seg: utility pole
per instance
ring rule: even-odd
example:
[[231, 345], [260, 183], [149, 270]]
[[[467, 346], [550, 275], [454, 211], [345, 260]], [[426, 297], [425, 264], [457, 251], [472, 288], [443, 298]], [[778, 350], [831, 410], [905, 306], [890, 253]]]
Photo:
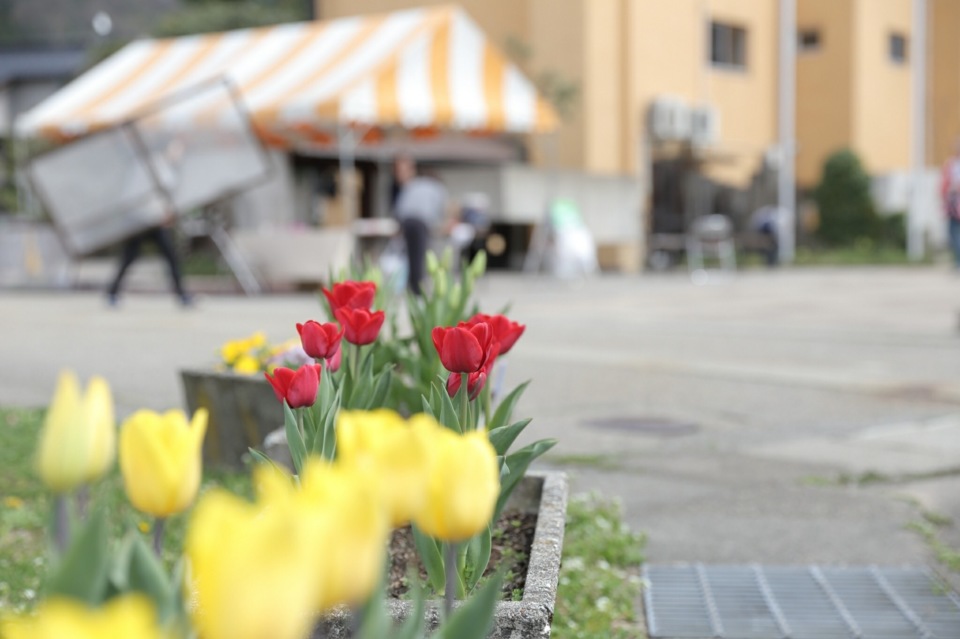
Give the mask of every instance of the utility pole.
[[912, 33], [912, 41], [908, 51], [911, 57], [912, 91], [911, 109], [912, 165], [912, 184], [910, 205], [907, 223], [907, 250], [909, 258], [914, 261], [922, 259], [925, 252], [923, 233], [923, 196], [921, 192], [926, 165], [926, 86], [927, 4], [926, 0], [913, 0]]
[[779, 69], [778, 114], [779, 148], [778, 193], [778, 207], [780, 211], [778, 218], [778, 259], [780, 263], [790, 263], [794, 259], [796, 239], [795, 130], [796, 78], [796, 0], [780, 0]]

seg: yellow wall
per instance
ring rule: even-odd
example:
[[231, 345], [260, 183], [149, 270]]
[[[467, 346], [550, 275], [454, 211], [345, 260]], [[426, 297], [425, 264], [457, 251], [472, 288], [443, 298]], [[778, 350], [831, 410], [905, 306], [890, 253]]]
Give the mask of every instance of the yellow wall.
[[[777, 2], [749, 0], [711, 0], [707, 3], [710, 19], [745, 27], [747, 31], [747, 62], [745, 71], [729, 70], [709, 65], [704, 47], [700, 63], [708, 65], [709, 77], [706, 101], [717, 106], [720, 112], [721, 130], [720, 152], [732, 157], [733, 161], [719, 164], [709, 172], [712, 176], [722, 181], [745, 184], [756, 170], [762, 157], [777, 141], [777, 43], [779, 14]], [[706, 44], [706, 26], [701, 41]]]
[[796, 133], [798, 144], [796, 159], [796, 174], [798, 183], [810, 187], [819, 180], [824, 159], [834, 151], [851, 145], [853, 133], [853, 4], [848, 0], [798, 0], [797, 29], [816, 29], [820, 31], [821, 45], [817, 51], [797, 52], [796, 119]]
[[943, 163], [954, 151], [960, 132], [960, 3], [955, 0], [929, 0], [928, 7], [928, 116], [930, 120], [927, 133], [927, 161], [935, 166]]
[[[913, 55], [913, 41], [911, 37], [911, 0], [856, 0], [854, 22], [854, 56], [856, 67], [854, 83], [853, 147], [860, 155], [868, 172], [877, 173], [908, 169], [910, 165], [911, 108], [911, 59]], [[908, 39], [906, 63], [893, 63], [889, 56], [889, 35], [893, 32], [904, 34]]]

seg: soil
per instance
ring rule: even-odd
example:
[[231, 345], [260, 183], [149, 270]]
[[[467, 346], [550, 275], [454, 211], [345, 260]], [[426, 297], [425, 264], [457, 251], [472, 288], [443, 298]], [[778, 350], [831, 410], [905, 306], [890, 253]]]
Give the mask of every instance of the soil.
[[[503, 588], [503, 600], [517, 600], [522, 594], [538, 515], [514, 511], [503, 513], [493, 528], [491, 557], [484, 576], [494, 574], [502, 565], [506, 570]], [[427, 582], [427, 574], [418, 557], [410, 526], [393, 530], [390, 547], [390, 567], [388, 589], [388, 597], [404, 598], [409, 589], [408, 576], [416, 566], [423, 584]]]

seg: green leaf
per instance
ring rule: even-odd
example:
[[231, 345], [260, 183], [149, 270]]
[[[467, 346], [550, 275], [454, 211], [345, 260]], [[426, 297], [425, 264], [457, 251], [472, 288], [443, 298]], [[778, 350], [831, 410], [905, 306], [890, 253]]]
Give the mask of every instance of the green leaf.
[[175, 611], [175, 605], [176, 587], [170, 582], [159, 559], [152, 551], [141, 536], [135, 535], [132, 541], [127, 584], [129, 590], [141, 592], [147, 595], [154, 602], [161, 623], [169, 618]]
[[336, 446], [336, 434], [335, 430], [337, 417], [339, 413], [342, 396], [342, 389], [338, 388], [328, 411], [326, 412], [323, 425], [323, 442], [321, 454], [326, 460], [333, 460], [335, 456]]
[[511, 494], [525, 474], [528, 467], [534, 460], [552, 448], [558, 442], [552, 439], [548, 439], [535, 442], [506, 457], [505, 462], [510, 471], [501, 480], [501, 489], [494, 514], [493, 521], [497, 520]]
[[394, 632], [392, 636], [395, 639], [422, 639], [425, 635], [425, 622], [426, 594], [421, 586], [418, 576], [414, 576], [410, 579], [411, 585], [410, 589], [412, 593], [413, 606], [407, 618], [399, 630]]
[[489, 524], [485, 529], [468, 541], [466, 556], [466, 571], [465, 588], [468, 593], [472, 591], [482, 576], [490, 560], [492, 544], [492, 530]]
[[500, 593], [502, 586], [502, 576], [498, 573], [495, 577], [491, 578], [478, 592], [455, 611], [438, 629], [432, 639], [485, 639], [493, 624], [496, 604], [500, 598]]
[[427, 573], [429, 582], [436, 593], [444, 592], [445, 580], [444, 564], [438, 542], [418, 529], [416, 525], [411, 525], [414, 541], [422, 563]]
[[358, 624], [358, 632], [353, 635], [361, 639], [381, 639], [391, 635], [392, 625], [385, 603], [386, 595], [386, 581], [387, 575], [385, 570], [377, 588], [359, 610], [354, 610], [352, 614], [359, 615]]
[[383, 407], [390, 387], [392, 372], [392, 366], [382, 371], [375, 379], [374, 391], [370, 396], [367, 409], [374, 409]]
[[440, 413], [438, 421], [445, 426], [459, 433], [463, 432], [457, 409], [454, 406], [451, 399], [442, 385], [438, 393], [440, 405]]
[[274, 466], [277, 464], [269, 457], [264, 453], [251, 447], [248, 447], [248, 451], [251, 455], [256, 463], [263, 464], [268, 464]]
[[295, 469], [298, 474], [302, 471], [304, 461], [307, 456], [306, 446], [298, 426], [296, 417], [293, 411], [288, 404], [284, 401], [284, 422], [288, 445], [290, 450]]
[[508, 450], [515, 440], [532, 420], [528, 418], [520, 421], [508, 426], [502, 426], [489, 431], [489, 439], [499, 456], [505, 456]]
[[425, 395], [421, 395], [422, 409], [424, 413], [436, 419], [436, 415], [434, 413], [433, 408], [430, 403], [428, 399]]
[[47, 591], [49, 595], [60, 595], [96, 606], [102, 602], [108, 586], [110, 569], [107, 522], [103, 509], [96, 509], [90, 515], [88, 520], [76, 533], [55, 571], [47, 583]]
[[516, 404], [531, 381], [528, 380], [517, 387], [502, 400], [496, 409], [493, 416], [487, 426], [488, 429], [493, 429], [501, 427], [508, 423]]

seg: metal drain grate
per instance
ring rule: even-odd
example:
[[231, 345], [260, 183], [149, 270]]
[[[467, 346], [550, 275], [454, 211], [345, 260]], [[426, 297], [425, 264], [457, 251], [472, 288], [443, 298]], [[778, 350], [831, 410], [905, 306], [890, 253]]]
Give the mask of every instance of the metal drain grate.
[[924, 569], [912, 567], [836, 567], [708, 566], [701, 564], [684, 565], [649, 565], [644, 568], [646, 615], [650, 639], [909, 639], [960, 639], [960, 598]]

